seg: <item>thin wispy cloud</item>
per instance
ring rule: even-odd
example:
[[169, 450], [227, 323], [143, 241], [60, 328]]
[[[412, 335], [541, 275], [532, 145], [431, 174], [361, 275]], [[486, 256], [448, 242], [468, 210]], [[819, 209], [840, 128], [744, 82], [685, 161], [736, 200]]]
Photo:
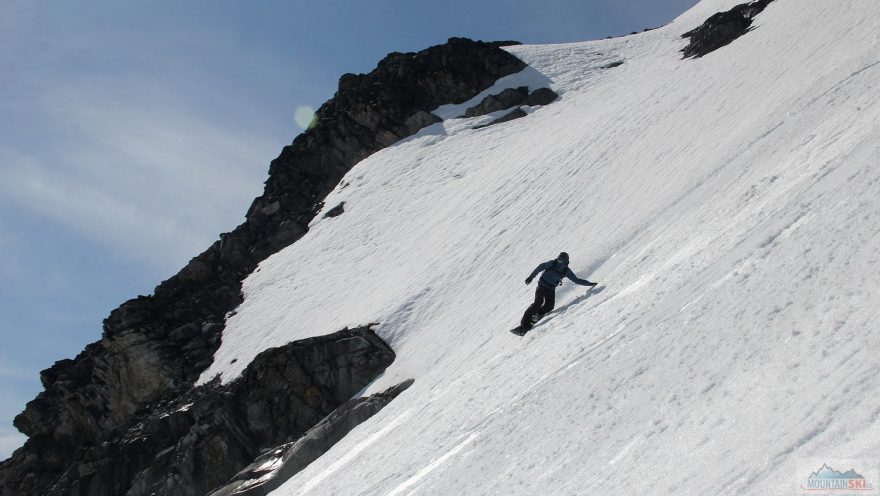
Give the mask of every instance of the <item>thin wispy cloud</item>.
[[0, 150], [0, 192], [20, 205], [49, 217], [108, 246], [165, 269], [179, 265], [206, 247], [220, 232], [231, 229], [240, 220], [251, 199], [259, 193], [268, 162], [278, 145], [259, 136], [236, 129], [228, 129], [175, 109], [158, 106], [133, 107], [122, 102], [112, 102], [106, 107], [76, 104], [86, 99], [66, 97], [47, 106], [54, 125], [65, 129], [65, 150], [42, 149]]
[[[148, 51], [121, 52], [112, 42], [119, 39], [120, 32], [112, 31], [82, 35], [65, 45], [49, 36], [42, 43], [53, 48], [33, 61], [5, 51], [1, 64], [18, 69], [9, 79], [8, 91], [0, 99], [0, 115], [7, 117], [0, 125], [0, 193], [5, 201], [41, 215], [87, 237], [137, 263], [146, 263], [167, 276], [212, 243], [219, 233], [233, 229], [241, 220], [251, 200], [260, 193], [269, 162], [285, 143], [279, 139], [284, 130], [267, 131], [239, 94], [213, 82], [209, 75], [181, 58], [151, 55]], [[191, 33], [177, 33], [180, 43], [193, 43]], [[58, 78], [56, 69], [77, 60], [76, 66], [63, 68], [64, 77]], [[228, 51], [233, 58], [243, 58], [232, 46]], [[96, 72], [88, 66], [95, 61], [102, 63]]]
[[33, 379], [33, 372], [29, 369], [25, 369], [13, 367], [0, 363], [0, 380], [20, 380], [22, 379], [29, 380]]

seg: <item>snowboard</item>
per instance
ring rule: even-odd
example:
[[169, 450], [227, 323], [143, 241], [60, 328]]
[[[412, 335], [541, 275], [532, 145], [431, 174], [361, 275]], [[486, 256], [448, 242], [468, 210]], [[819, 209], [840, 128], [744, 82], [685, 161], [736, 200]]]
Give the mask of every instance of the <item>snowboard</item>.
[[534, 328], [540, 320], [540, 318], [536, 319], [531, 325], [523, 325], [522, 323], [508, 332], [521, 336], [525, 335], [528, 331]]
[[517, 335], [522, 336], [526, 334], [532, 327], [527, 327], [520, 325], [508, 331], [510, 332]]
[[[547, 316], [553, 313], [558, 313], [562, 310], [568, 307], [576, 304], [590, 297], [591, 295], [596, 294], [604, 290], [605, 286], [593, 286], [582, 296], [556, 310]], [[519, 336], [523, 336], [535, 327], [539, 325], [544, 315], [530, 326], [525, 326], [521, 324], [514, 328], [508, 331]]]

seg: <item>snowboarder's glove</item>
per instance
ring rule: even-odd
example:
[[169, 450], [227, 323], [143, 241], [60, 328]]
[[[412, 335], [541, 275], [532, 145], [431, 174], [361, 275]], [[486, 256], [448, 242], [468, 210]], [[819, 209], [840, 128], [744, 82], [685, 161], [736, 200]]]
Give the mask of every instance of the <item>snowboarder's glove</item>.
[[527, 285], [531, 283], [532, 279], [532, 277], [529, 277], [525, 279], [525, 282]]

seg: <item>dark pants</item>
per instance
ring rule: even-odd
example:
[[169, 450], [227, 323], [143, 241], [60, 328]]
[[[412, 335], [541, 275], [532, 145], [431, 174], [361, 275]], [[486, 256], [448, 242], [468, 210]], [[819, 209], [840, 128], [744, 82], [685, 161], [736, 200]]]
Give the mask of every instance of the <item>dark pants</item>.
[[522, 319], [521, 324], [529, 327], [532, 323], [532, 316], [536, 314], [538, 318], [552, 311], [555, 305], [555, 288], [545, 286], [538, 284], [536, 289], [534, 302], [527, 309]]

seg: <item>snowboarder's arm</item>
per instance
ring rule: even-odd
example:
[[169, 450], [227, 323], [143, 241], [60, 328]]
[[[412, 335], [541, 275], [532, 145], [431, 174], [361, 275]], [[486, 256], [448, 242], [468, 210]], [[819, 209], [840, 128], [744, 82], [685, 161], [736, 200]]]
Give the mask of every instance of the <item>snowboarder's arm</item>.
[[533, 278], [538, 274], [550, 268], [550, 264], [552, 264], [552, 262], [546, 262], [541, 264], [533, 271], [529, 277], [527, 277], [526, 282], [527, 284], [530, 283]]
[[576, 284], [584, 286], [594, 286], [597, 284], [589, 281], [585, 279], [581, 279], [576, 276], [570, 268], [568, 268], [565, 273], [566, 277]]

